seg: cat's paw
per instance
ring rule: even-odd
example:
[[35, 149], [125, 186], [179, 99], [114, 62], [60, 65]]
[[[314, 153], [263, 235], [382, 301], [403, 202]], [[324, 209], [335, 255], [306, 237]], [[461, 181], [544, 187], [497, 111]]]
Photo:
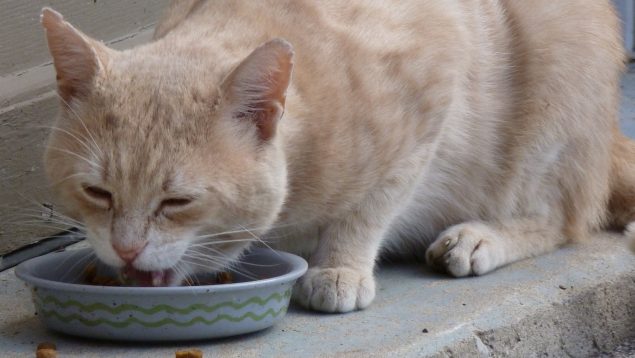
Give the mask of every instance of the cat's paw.
[[456, 277], [462, 277], [470, 275], [482, 275], [491, 271], [499, 266], [503, 256], [499, 235], [491, 228], [485, 224], [473, 222], [456, 225], [441, 233], [437, 239], [426, 251], [426, 259], [429, 265], [445, 270]]
[[336, 268], [310, 268], [295, 286], [293, 296], [295, 301], [306, 308], [326, 312], [349, 312], [367, 307], [372, 301], [375, 295], [375, 283], [372, 273], [364, 273], [350, 268], [342, 267]]

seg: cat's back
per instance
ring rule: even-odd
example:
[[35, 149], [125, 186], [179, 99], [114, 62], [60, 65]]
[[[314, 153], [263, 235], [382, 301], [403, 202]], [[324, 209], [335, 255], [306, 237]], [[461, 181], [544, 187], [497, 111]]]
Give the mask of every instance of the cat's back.
[[246, 55], [259, 45], [275, 37], [285, 38], [294, 46], [296, 57], [295, 77], [302, 79], [304, 73], [319, 71], [322, 80], [329, 80], [326, 71], [341, 79], [339, 69], [343, 73], [362, 64], [366, 66], [366, 73], [374, 73], [373, 65], [387, 66], [390, 62], [407, 58], [411, 63], [416, 64], [417, 60], [452, 49], [454, 54], [469, 42], [468, 35], [470, 27], [465, 17], [465, 6], [457, 2], [405, 0], [388, 4], [383, 1], [317, 1], [303, 0], [223, 1], [188, 0], [174, 2], [166, 11], [156, 30], [155, 39], [168, 35], [178, 38], [181, 43], [189, 43], [195, 46], [206, 45], [222, 51], [229, 57]]
[[172, 3], [157, 26], [156, 39], [172, 33], [180, 42], [200, 46], [209, 46], [232, 57], [242, 57], [259, 45], [275, 37], [281, 37], [291, 42], [296, 50], [296, 74], [301, 86], [303, 81], [312, 81], [305, 74], [319, 73], [322, 82], [328, 82], [330, 75], [339, 82], [351, 69], [363, 67], [367, 78], [376, 76], [413, 78], [414, 73], [406, 68], [414, 68], [420, 73], [429, 68], [439, 71], [439, 64], [445, 67], [478, 64], [480, 73], [489, 71], [487, 63], [493, 61], [492, 67], [500, 67], [499, 58], [511, 53], [516, 61], [512, 66], [519, 66], [518, 57], [544, 58], [548, 51], [559, 57], [561, 52], [584, 54], [591, 46], [609, 46], [614, 60], [620, 56], [619, 25], [609, 0], [564, 0], [560, 1], [484, 0], [479, 1], [409, 0], [395, 2], [354, 0], [350, 1], [272, 0], [252, 1], [208, 0], [177, 0]]
[[[473, 41], [474, 35], [482, 33], [481, 8], [476, 2], [407, 0], [395, 2], [354, 0], [350, 1], [269, 0], [257, 1], [193, 1], [175, 2], [158, 27], [157, 37], [171, 37], [182, 46], [203, 47], [214, 54], [214, 66], [226, 56], [235, 62], [247, 56], [254, 48], [275, 37], [285, 38], [295, 49], [293, 81], [293, 91], [301, 94], [305, 108], [330, 108], [333, 113], [325, 113], [326, 117], [346, 119], [362, 117], [366, 120], [386, 120], [384, 110], [394, 114], [405, 111], [422, 114], [437, 103], [447, 104], [449, 100], [446, 90], [430, 91], [434, 86], [448, 87], [457, 82], [457, 77], [467, 72], [474, 56], [479, 56], [491, 67], [497, 66], [497, 61], [487, 56], [485, 52], [503, 51], [503, 47], [488, 49], [489, 45]], [[497, 11], [487, 9], [498, 6], [496, 1], [486, 1], [487, 12], [496, 16]], [[417, 98], [417, 93], [430, 93], [423, 103]], [[366, 113], [373, 108], [375, 113]]]

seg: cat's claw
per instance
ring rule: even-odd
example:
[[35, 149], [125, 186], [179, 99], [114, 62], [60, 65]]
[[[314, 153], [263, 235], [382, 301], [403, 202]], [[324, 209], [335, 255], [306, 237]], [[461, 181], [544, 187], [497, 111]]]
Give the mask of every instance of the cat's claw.
[[375, 283], [372, 273], [364, 273], [350, 268], [342, 267], [337, 268], [310, 268], [304, 276], [299, 280], [294, 289], [294, 300], [304, 307], [315, 310], [326, 312], [349, 312], [367, 307], [372, 301], [375, 295]]
[[446, 271], [456, 277], [462, 277], [470, 275], [482, 275], [491, 271], [498, 267], [502, 261], [503, 255], [500, 245], [500, 238], [496, 232], [485, 224], [473, 222], [453, 226], [441, 233], [437, 239], [426, 251], [426, 259], [429, 265]]

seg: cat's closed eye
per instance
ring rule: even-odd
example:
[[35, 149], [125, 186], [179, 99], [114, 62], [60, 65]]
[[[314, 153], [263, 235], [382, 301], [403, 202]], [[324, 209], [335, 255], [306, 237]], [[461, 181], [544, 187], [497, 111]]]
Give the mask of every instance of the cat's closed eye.
[[83, 191], [87, 198], [94, 204], [100, 207], [105, 208], [110, 208], [112, 205], [112, 193], [107, 190], [97, 186], [89, 185], [83, 185]]
[[172, 197], [174, 198], [169, 198], [162, 200], [156, 213], [169, 212], [175, 212], [185, 208], [190, 205], [193, 201], [193, 199], [188, 197]]

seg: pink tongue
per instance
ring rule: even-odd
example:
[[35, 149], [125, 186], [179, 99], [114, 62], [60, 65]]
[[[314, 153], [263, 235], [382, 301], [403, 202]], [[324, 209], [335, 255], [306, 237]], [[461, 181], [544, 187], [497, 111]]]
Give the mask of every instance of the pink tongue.
[[122, 276], [123, 280], [126, 285], [135, 286], [167, 286], [168, 270], [154, 271], [141, 271], [136, 269], [132, 267], [127, 267], [122, 270]]
[[163, 286], [164, 284], [165, 272], [163, 271], [154, 271], [152, 272], [151, 273], [152, 285], [156, 287], [157, 286]]

